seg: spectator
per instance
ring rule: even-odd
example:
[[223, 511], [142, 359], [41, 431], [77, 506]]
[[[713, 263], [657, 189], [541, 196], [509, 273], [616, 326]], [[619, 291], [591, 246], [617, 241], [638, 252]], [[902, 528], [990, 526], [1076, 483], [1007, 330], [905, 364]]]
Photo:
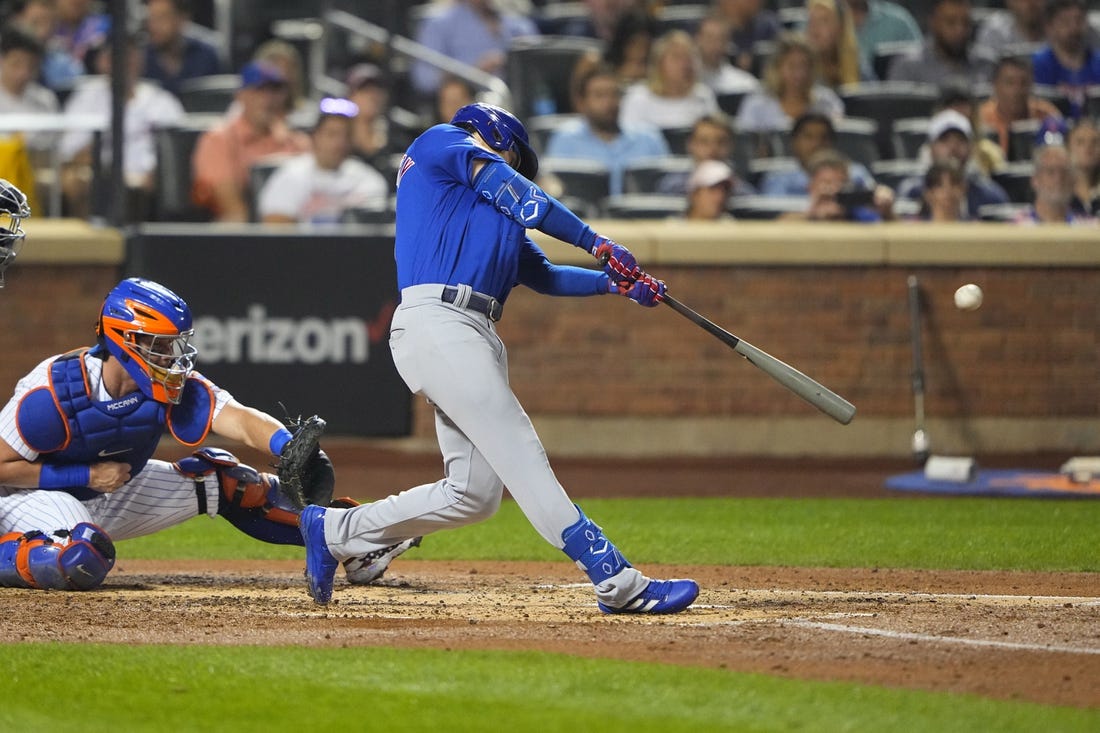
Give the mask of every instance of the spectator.
[[[19, 27], [9, 26], [0, 35], [0, 114], [56, 114], [60, 106], [54, 93], [36, 82], [45, 52], [43, 45], [32, 35]], [[35, 158], [44, 157], [56, 142], [55, 133], [29, 131], [24, 136], [28, 149], [33, 153]]]
[[806, 39], [814, 54], [817, 81], [835, 90], [844, 84], [854, 84], [864, 79], [870, 79], [874, 77], [871, 67], [862, 68], [852, 20], [845, 4], [846, 0], [806, 0], [807, 22], [805, 31]]
[[1038, 147], [1034, 154], [1034, 172], [1030, 180], [1035, 202], [1017, 217], [1017, 223], [1034, 224], [1081, 224], [1096, 225], [1097, 221], [1085, 213], [1073, 210], [1074, 188], [1073, 174], [1068, 152], [1062, 144], [1051, 144]]
[[987, 50], [992, 57], [999, 58], [1011, 53], [1017, 53], [1031, 46], [1041, 45], [1045, 40], [1045, 32], [1043, 18], [1043, 0], [1005, 0], [1005, 9], [992, 11], [980, 25], [977, 31], [975, 44]]
[[191, 0], [147, 0], [145, 21], [148, 37], [148, 44], [145, 51], [145, 77], [158, 82], [164, 89], [178, 96], [181, 82], [190, 79], [222, 73], [222, 66], [217, 50], [205, 41], [186, 35], [185, 31], [190, 18]]
[[[503, 76], [507, 51], [513, 39], [524, 36], [539, 35], [536, 26], [529, 18], [498, 11], [496, 0], [455, 0], [451, 4], [423, 19], [416, 35], [418, 42], [451, 58], [497, 76]], [[417, 91], [427, 96], [435, 94], [444, 74], [432, 65], [417, 61], [412, 68], [412, 82]]]
[[5, 7], [6, 13], [2, 18], [4, 25], [18, 27], [35, 38], [45, 47], [53, 36], [57, 25], [57, 13], [56, 0], [16, 0]]
[[873, 68], [876, 51], [881, 44], [907, 42], [919, 43], [922, 38], [920, 27], [906, 8], [889, 0], [847, 0], [847, 5], [850, 11], [855, 29], [857, 42], [861, 58], [861, 68]]
[[779, 218], [812, 221], [843, 221], [867, 223], [893, 219], [893, 193], [888, 187], [879, 186], [872, 190], [856, 189], [850, 185], [848, 161], [842, 154], [833, 149], [824, 149], [815, 154], [809, 164], [808, 209], [804, 212], [783, 213]]
[[774, 40], [780, 33], [781, 27], [778, 17], [772, 10], [763, 8], [763, 0], [714, 0], [712, 9], [727, 19], [731, 28], [731, 37], [730, 56], [737, 66], [747, 71], [753, 71], [754, 52], [758, 43]]
[[[836, 137], [835, 129], [830, 118], [819, 113], [810, 112], [801, 116], [795, 121], [790, 134], [790, 152], [800, 166], [792, 170], [778, 170], [766, 172], [760, 181], [759, 190], [762, 195], [790, 197], [807, 195], [809, 188], [809, 163], [818, 152], [835, 147]], [[848, 162], [847, 175], [853, 183], [861, 188], [873, 189], [875, 182], [869, 171], [860, 163]]]
[[1070, 100], [1070, 116], [1076, 118], [1081, 114], [1085, 100], [1086, 90], [1089, 85], [1100, 84], [1100, 50], [1089, 46], [1087, 35], [1086, 5], [1083, 0], [1048, 0], [1044, 10], [1044, 25], [1048, 44], [1035, 53], [1032, 59], [1035, 83], [1055, 87]]
[[353, 155], [369, 165], [377, 166], [386, 155], [403, 151], [411, 141], [404, 139], [389, 119], [390, 105], [390, 83], [386, 74], [376, 65], [369, 63], [361, 63], [352, 67], [348, 72], [346, 79], [348, 99], [357, 106], [357, 114], [351, 117], [351, 150]]
[[624, 94], [620, 115], [622, 122], [644, 122], [659, 128], [688, 128], [701, 116], [718, 111], [717, 99], [711, 89], [699, 80], [700, 61], [693, 40], [687, 32], [673, 29], [660, 38], [653, 46], [647, 80], [630, 85]]
[[258, 214], [263, 223], [285, 223], [332, 224], [340, 222], [346, 210], [359, 207], [380, 208], [385, 206], [390, 186], [380, 173], [358, 159], [351, 157], [352, 124], [359, 111], [354, 103], [345, 99], [324, 98], [320, 104], [320, 113], [312, 133], [312, 151], [288, 159], [271, 174], [258, 196]]
[[1061, 113], [1055, 105], [1032, 94], [1032, 81], [1031, 68], [1027, 62], [1013, 56], [1006, 56], [999, 61], [993, 76], [992, 96], [980, 105], [978, 113], [981, 125], [987, 133], [995, 133], [997, 142], [1006, 156], [1010, 154], [1010, 129], [1013, 122], [1028, 120], [1040, 120], [1050, 117], [1062, 118]]
[[109, 34], [111, 25], [110, 16], [92, 12], [93, 0], [56, 0], [57, 22], [47, 48], [60, 52], [50, 56], [43, 70], [45, 84], [53, 89], [70, 89], [78, 77], [93, 72], [95, 65], [88, 56], [93, 50], [103, 48]]
[[609, 65], [599, 65], [588, 70], [577, 79], [573, 97], [581, 118], [566, 123], [551, 134], [547, 143], [546, 158], [579, 158], [597, 161], [607, 166], [610, 172], [610, 194], [615, 195], [623, 193], [623, 170], [629, 162], [644, 158], [665, 156], [670, 154], [665, 139], [657, 129], [644, 123], [624, 121], [620, 113], [622, 96], [616, 72]]
[[[132, 34], [126, 37], [126, 99], [124, 107], [125, 148], [123, 158], [123, 169], [126, 185], [133, 196], [137, 210], [131, 212], [135, 218], [143, 215], [146, 204], [151, 203], [157, 159], [153, 133], [155, 128], [177, 124], [183, 119], [184, 111], [178, 99], [155, 84], [141, 79], [143, 59], [143, 38]], [[69, 213], [82, 218], [89, 215], [93, 133], [88, 130], [75, 130], [64, 133], [59, 144], [60, 159], [66, 164], [62, 174], [62, 187]], [[114, 143], [111, 139], [109, 125], [112, 104], [111, 81], [111, 54], [100, 49], [94, 56], [100, 76], [87, 79], [76, 88], [63, 107], [66, 117], [94, 117], [102, 121], [107, 130], [103, 139], [103, 161], [110, 161]]]
[[[572, 18], [552, 29], [553, 34], [564, 36], [593, 38], [609, 43], [614, 36], [618, 22], [630, 9], [635, 0], [584, 0], [587, 12], [582, 16]], [[541, 29], [547, 33], [552, 32], [548, 29]]]
[[992, 75], [994, 61], [985, 50], [972, 45], [971, 38], [973, 25], [970, 0], [933, 0], [928, 26], [930, 33], [918, 52], [897, 57], [891, 64], [888, 74], [889, 80], [918, 82], [937, 85], [956, 84], [971, 88], [988, 82]]
[[730, 196], [734, 188], [735, 178], [733, 170], [725, 163], [714, 160], [705, 160], [698, 165], [691, 174], [689, 179], [687, 207], [684, 218], [694, 221], [716, 221], [733, 219], [727, 210]]
[[[1009, 199], [1004, 190], [974, 165], [971, 159], [974, 138], [972, 125], [966, 117], [954, 109], [946, 109], [936, 114], [930, 121], [928, 138], [931, 164], [947, 160], [952, 161], [963, 170], [966, 182], [967, 214], [972, 219], [979, 219], [980, 206], [1009, 203]], [[903, 180], [897, 189], [900, 197], [916, 201], [922, 201], [923, 176], [914, 176]]]
[[[953, 110], [964, 116], [970, 123], [972, 131], [983, 128], [978, 116], [978, 107], [969, 88], [948, 85], [941, 88], [935, 111]], [[1006, 156], [999, 143], [984, 136], [978, 136], [972, 142], [970, 164], [986, 176], [990, 176], [1004, 167], [1006, 160]], [[932, 162], [928, 144], [924, 144], [919, 154], [920, 160], [927, 164]]]
[[220, 221], [247, 221], [250, 215], [247, 195], [251, 166], [265, 157], [280, 154], [295, 154], [307, 151], [310, 145], [308, 137], [289, 128], [284, 118], [287, 79], [277, 67], [251, 61], [241, 70], [241, 85], [233, 105], [240, 113], [228, 114], [222, 123], [203, 134], [198, 141], [192, 161], [194, 183], [193, 200], [199, 206], [208, 210]]
[[931, 165], [924, 175], [921, 208], [918, 216], [919, 220], [942, 223], [966, 221], [970, 219], [966, 204], [966, 182], [964, 172], [954, 161], [946, 159]]
[[701, 65], [701, 81], [717, 95], [744, 93], [759, 90], [759, 81], [751, 73], [733, 65], [728, 59], [727, 51], [730, 44], [730, 27], [728, 21], [722, 16], [712, 14], [703, 18], [695, 32], [694, 38], [699, 54]]
[[[616, 25], [615, 30], [603, 54], [603, 60], [614, 68], [618, 74], [621, 83], [625, 85], [645, 80], [648, 70], [648, 62], [653, 44], [659, 34], [659, 27], [654, 17], [649, 13], [637, 10], [624, 14]], [[591, 65], [595, 60], [582, 58], [578, 65]]]
[[475, 90], [469, 83], [459, 77], [447, 76], [442, 81], [435, 95], [434, 118], [429, 126], [437, 124], [449, 123], [457, 110], [476, 101]]
[[283, 93], [283, 114], [288, 124], [297, 129], [311, 128], [316, 120], [317, 108], [307, 100], [305, 89], [305, 75], [301, 55], [293, 45], [281, 39], [276, 38], [263, 42], [253, 54], [250, 60], [279, 69], [287, 81]]
[[[729, 164], [733, 153], [733, 132], [728, 117], [721, 113], [703, 116], [694, 124], [686, 142], [686, 149], [696, 169], [705, 161], [716, 161]], [[689, 190], [689, 180], [691, 172], [668, 172], [657, 183], [657, 192], [666, 195], [688, 196]], [[750, 195], [756, 192], [753, 188], [734, 174], [732, 181], [734, 195]]]
[[1078, 210], [1100, 217], [1100, 125], [1093, 119], [1082, 117], [1070, 130], [1066, 141], [1074, 174], [1074, 183], [1075, 205]]
[[835, 119], [843, 117], [843, 103], [834, 91], [814, 80], [812, 71], [813, 53], [803, 38], [793, 33], [781, 37], [765, 71], [763, 90], [745, 97], [739, 109], [735, 125], [740, 132], [788, 129], [794, 119], [808, 112], [818, 112]]

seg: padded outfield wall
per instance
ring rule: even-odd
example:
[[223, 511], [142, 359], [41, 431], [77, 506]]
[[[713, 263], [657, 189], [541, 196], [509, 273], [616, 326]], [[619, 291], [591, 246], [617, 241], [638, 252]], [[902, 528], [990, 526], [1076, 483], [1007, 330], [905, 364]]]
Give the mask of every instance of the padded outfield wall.
[[[644, 310], [621, 298], [549, 299], [519, 288], [509, 298], [499, 330], [508, 346], [513, 386], [552, 454], [598, 455], [613, 440], [618, 454], [904, 456], [914, 427], [906, 278], [919, 277], [925, 299], [924, 338], [928, 426], [935, 452], [977, 454], [1033, 452], [1100, 453], [1100, 230], [1002, 225], [784, 225], [773, 223], [596, 222], [596, 229], [630, 246], [651, 273], [666, 280], [678, 298], [742, 338], [797, 367], [854, 402], [860, 411], [849, 427], [835, 424], [737, 356], [731, 350], [667, 308]], [[250, 227], [152, 227], [123, 234], [70, 221], [31, 220], [27, 244], [0, 294], [6, 313], [0, 374], [7, 388], [45, 356], [90, 342], [95, 315], [105, 292], [124, 274], [153, 275], [175, 288], [195, 305], [207, 357], [198, 366], [244, 399], [268, 410], [280, 399], [293, 411], [334, 415], [341, 434], [395, 437], [413, 447], [434, 443], [430, 406], [408, 396], [388, 365], [383, 328], [393, 296], [391, 231], [367, 228], [324, 234]], [[952, 303], [954, 289], [967, 281], [979, 284], [987, 296], [980, 311], [960, 313]], [[536, 236], [554, 261], [590, 265], [582, 251]]]

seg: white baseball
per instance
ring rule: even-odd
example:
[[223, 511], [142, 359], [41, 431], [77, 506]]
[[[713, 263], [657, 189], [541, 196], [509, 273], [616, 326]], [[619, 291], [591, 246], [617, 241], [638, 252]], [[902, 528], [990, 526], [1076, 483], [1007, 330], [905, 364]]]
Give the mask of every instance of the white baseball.
[[965, 311], [972, 311], [977, 309], [982, 305], [983, 299], [983, 293], [981, 289], [977, 284], [969, 283], [960, 287], [955, 291], [954, 298], [956, 307]]

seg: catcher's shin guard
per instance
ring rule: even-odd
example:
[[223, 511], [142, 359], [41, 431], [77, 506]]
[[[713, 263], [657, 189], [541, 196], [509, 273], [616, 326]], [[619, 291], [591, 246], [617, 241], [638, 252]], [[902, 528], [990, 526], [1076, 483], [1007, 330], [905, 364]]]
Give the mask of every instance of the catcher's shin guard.
[[598, 587], [624, 570], [632, 566], [615, 546], [603, 533], [602, 529], [591, 520], [577, 507], [580, 517], [578, 521], [563, 531], [562, 536], [564, 543], [563, 551], [583, 571], [587, 574], [593, 584]]
[[259, 472], [249, 466], [243, 464], [230, 452], [221, 449], [205, 447], [175, 463], [175, 468], [183, 475], [193, 479], [199, 499], [199, 514], [205, 514], [206, 484], [207, 477], [216, 476], [219, 488], [217, 513], [223, 516], [238, 529], [255, 538], [269, 543], [302, 545], [302, 540], [297, 528], [298, 514], [280, 492], [278, 479], [273, 475]]
[[59, 530], [51, 536], [39, 531], [23, 533], [10, 532], [0, 537], [0, 586], [65, 590], [90, 590], [101, 584], [115, 563], [115, 547], [106, 532], [94, 525], [80, 522], [70, 530]]

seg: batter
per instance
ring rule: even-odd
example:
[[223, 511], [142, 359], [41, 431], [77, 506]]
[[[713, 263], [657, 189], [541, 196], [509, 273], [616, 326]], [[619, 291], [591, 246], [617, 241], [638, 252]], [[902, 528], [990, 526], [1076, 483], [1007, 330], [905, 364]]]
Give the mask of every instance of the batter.
[[[307, 550], [307, 576], [310, 593], [318, 604], [330, 601], [336, 562], [426, 534], [483, 520], [497, 512], [505, 485], [537, 532], [579, 565], [593, 582], [600, 609], [605, 612], [675, 613], [691, 605], [699, 591], [694, 580], [653, 581], [631, 566], [598, 526], [573, 504], [556, 478], [532, 424], [509, 386], [506, 350], [495, 329], [512, 287], [519, 283], [546, 295], [581, 296], [615, 293], [652, 307], [662, 300], [666, 286], [640, 269], [629, 250], [599, 235], [532, 182], [539, 166], [522, 123], [510, 113], [492, 105], [474, 104], [459, 109], [450, 123], [428, 129], [409, 148], [399, 169], [395, 253], [401, 301], [392, 321], [390, 344], [397, 370], [413, 392], [423, 394], [435, 407], [437, 438], [445, 463], [445, 478], [351, 510], [307, 506], [299, 519]], [[607, 263], [603, 271], [554, 265], [525, 232], [532, 227], [586, 250]]]

